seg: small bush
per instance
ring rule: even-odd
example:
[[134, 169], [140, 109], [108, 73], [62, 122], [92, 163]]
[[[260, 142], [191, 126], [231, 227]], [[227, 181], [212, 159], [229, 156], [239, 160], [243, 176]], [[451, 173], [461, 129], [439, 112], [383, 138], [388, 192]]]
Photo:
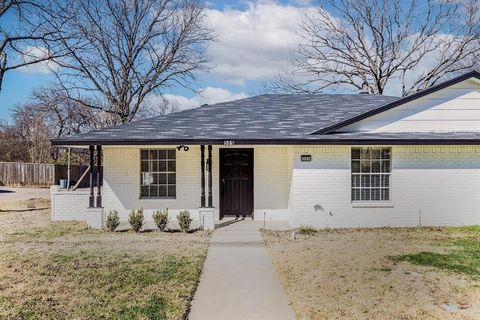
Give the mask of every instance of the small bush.
[[189, 211], [185, 210], [183, 212], [182, 210], [178, 216], [177, 214], [177, 219], [181, 230], [184, 232], [188, 232], [192, 219], [190, 216], [190, 215]]
[[114, 210], [110, 211], [106, 218], [106, 226], [108, 230], [113, 231], [119, 226], [120, 222], [119, 216], [117, 210]]
[[317, 231], [317, 230], [311, 227], [307, 226], [303, 226], [298, 228], [297, 233], [303, 235], [314, 235]]
[[159, 210], [153, 213], [152, 217], [156, 225], [159, 229], [159, 230], [164, 231], [169, 221], [169, 219], [168, 208], [164, 210]]
[[143, 209], [138, 209], [140, 210], [132, 210], [129, 216], [129, 218], [128, 220], [131, 226], [135, 232], [140, 232], [141, 229], [144, 223], [144, 220]]

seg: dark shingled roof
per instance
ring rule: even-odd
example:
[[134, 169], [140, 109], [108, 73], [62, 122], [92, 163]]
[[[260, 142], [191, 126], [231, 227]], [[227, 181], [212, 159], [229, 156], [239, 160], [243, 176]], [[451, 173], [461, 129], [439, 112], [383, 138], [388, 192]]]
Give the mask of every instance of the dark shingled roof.
[[402, 98], [378, 95], [346, 94], [296, 95], [264, 95], [233, 101], [204, 106], [194, 109], [107, 128], [86, 133], [52, 140], [54, 145], [77, 145], [112, 144], [125, 145], [148, 144], [223, 144], [225, 140], [231, 140], [236, 144], [480, 144], [480, 132], [430, 132], [368, 133], [361, 132], [353, 133], [339, 133], [343, 127], [426, 95], [470, 78], [480, 79], [480, 73], [472, 71], [455, 78]]
[[219, 143], [225, 140], [235, 140], [237, 144], [244, 142], [251, 142], [275, 143], [287, 140], [292, 141], [306, 139], [320, 139], [319, 135], [310, 135], [314, 132], [380, 107], [399, 99], [391, 96], [356, 94], [284, 95], [272, 95], [268, 94], [234, 101], [202, 106], [198, 108], [147, 119], [93, 131], [87, 133], [54, 139], [52, 142], [57, 145], [119, 144], [192, 143]]

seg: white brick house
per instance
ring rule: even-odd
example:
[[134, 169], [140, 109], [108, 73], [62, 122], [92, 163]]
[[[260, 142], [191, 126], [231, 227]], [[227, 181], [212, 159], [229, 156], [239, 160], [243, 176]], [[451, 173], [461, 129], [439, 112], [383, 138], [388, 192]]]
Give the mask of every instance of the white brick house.
[[[259, 220], [287, 220], [292, 226], [345, 227], [467, 225], [480, 224], [480, 74], [472, 72], [402, 99], [372, 95], [267, 95], [213, 105], [54, 140], [54, 145], [71, 146], [90, 146], [93, 161], [95, 145], [103, 156], [103, 177], [97, 177], [104, 182], [97, 202], [92, 188], [90, 204], [96, 214], [104, 215], [111, 210], [118, 210], [125, 221], [131, 209], [145, 208], [147, 219], [153, 210], [169, 208], [172, 216], [185, 209], [190, 211], [194, 219], [201, 219], [199, 212], [214, 212], [216, 222], [226, 216], [246, 215]], [[59, 205], [52, 218], [58, 220], [88, 218], [87, 209]], [[85, 207], [90, 205], [85, 197]]]

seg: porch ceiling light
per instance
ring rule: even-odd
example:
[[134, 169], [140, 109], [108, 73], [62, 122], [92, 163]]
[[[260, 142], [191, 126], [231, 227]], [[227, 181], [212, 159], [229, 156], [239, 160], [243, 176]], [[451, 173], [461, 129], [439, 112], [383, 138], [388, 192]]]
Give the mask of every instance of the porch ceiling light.
[[189, 147], [184, 145], [180, 145], [176, 147], [179, 152], [183, 147], [184, 152], [185, 151], [188, 151], [189, 149]]

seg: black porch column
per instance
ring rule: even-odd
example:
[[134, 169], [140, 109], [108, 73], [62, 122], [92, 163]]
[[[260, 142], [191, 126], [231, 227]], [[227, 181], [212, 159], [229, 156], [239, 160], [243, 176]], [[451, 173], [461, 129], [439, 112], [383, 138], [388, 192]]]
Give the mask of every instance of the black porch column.
[[89, 202], [89, 206], [90, 208], [94, 207], [94, 185], [93, 187], [94, 181], [94, 146], [92, 145], [89, 146], [90, 156], [90, 163], [89, 182], [90, 191]]
[[213, 207], [212, 190], [212, 145], [208, 145], [208, 161], [207, 159], [208, 167], [208, 207]]
[[102, 156], [102, 146], [98, 145], [97, 144], [96, 150], [97, 148], [97, 170], [96, 174], [97, 182], [97, 190], [96, 207], [102, 207], [101, 184], [102, 186], [102, 170], [101, 166]]
[[202, 208], [205, 207], [205, 145], [202, 145], [200, 146], [201, 150], [201, 206]]

